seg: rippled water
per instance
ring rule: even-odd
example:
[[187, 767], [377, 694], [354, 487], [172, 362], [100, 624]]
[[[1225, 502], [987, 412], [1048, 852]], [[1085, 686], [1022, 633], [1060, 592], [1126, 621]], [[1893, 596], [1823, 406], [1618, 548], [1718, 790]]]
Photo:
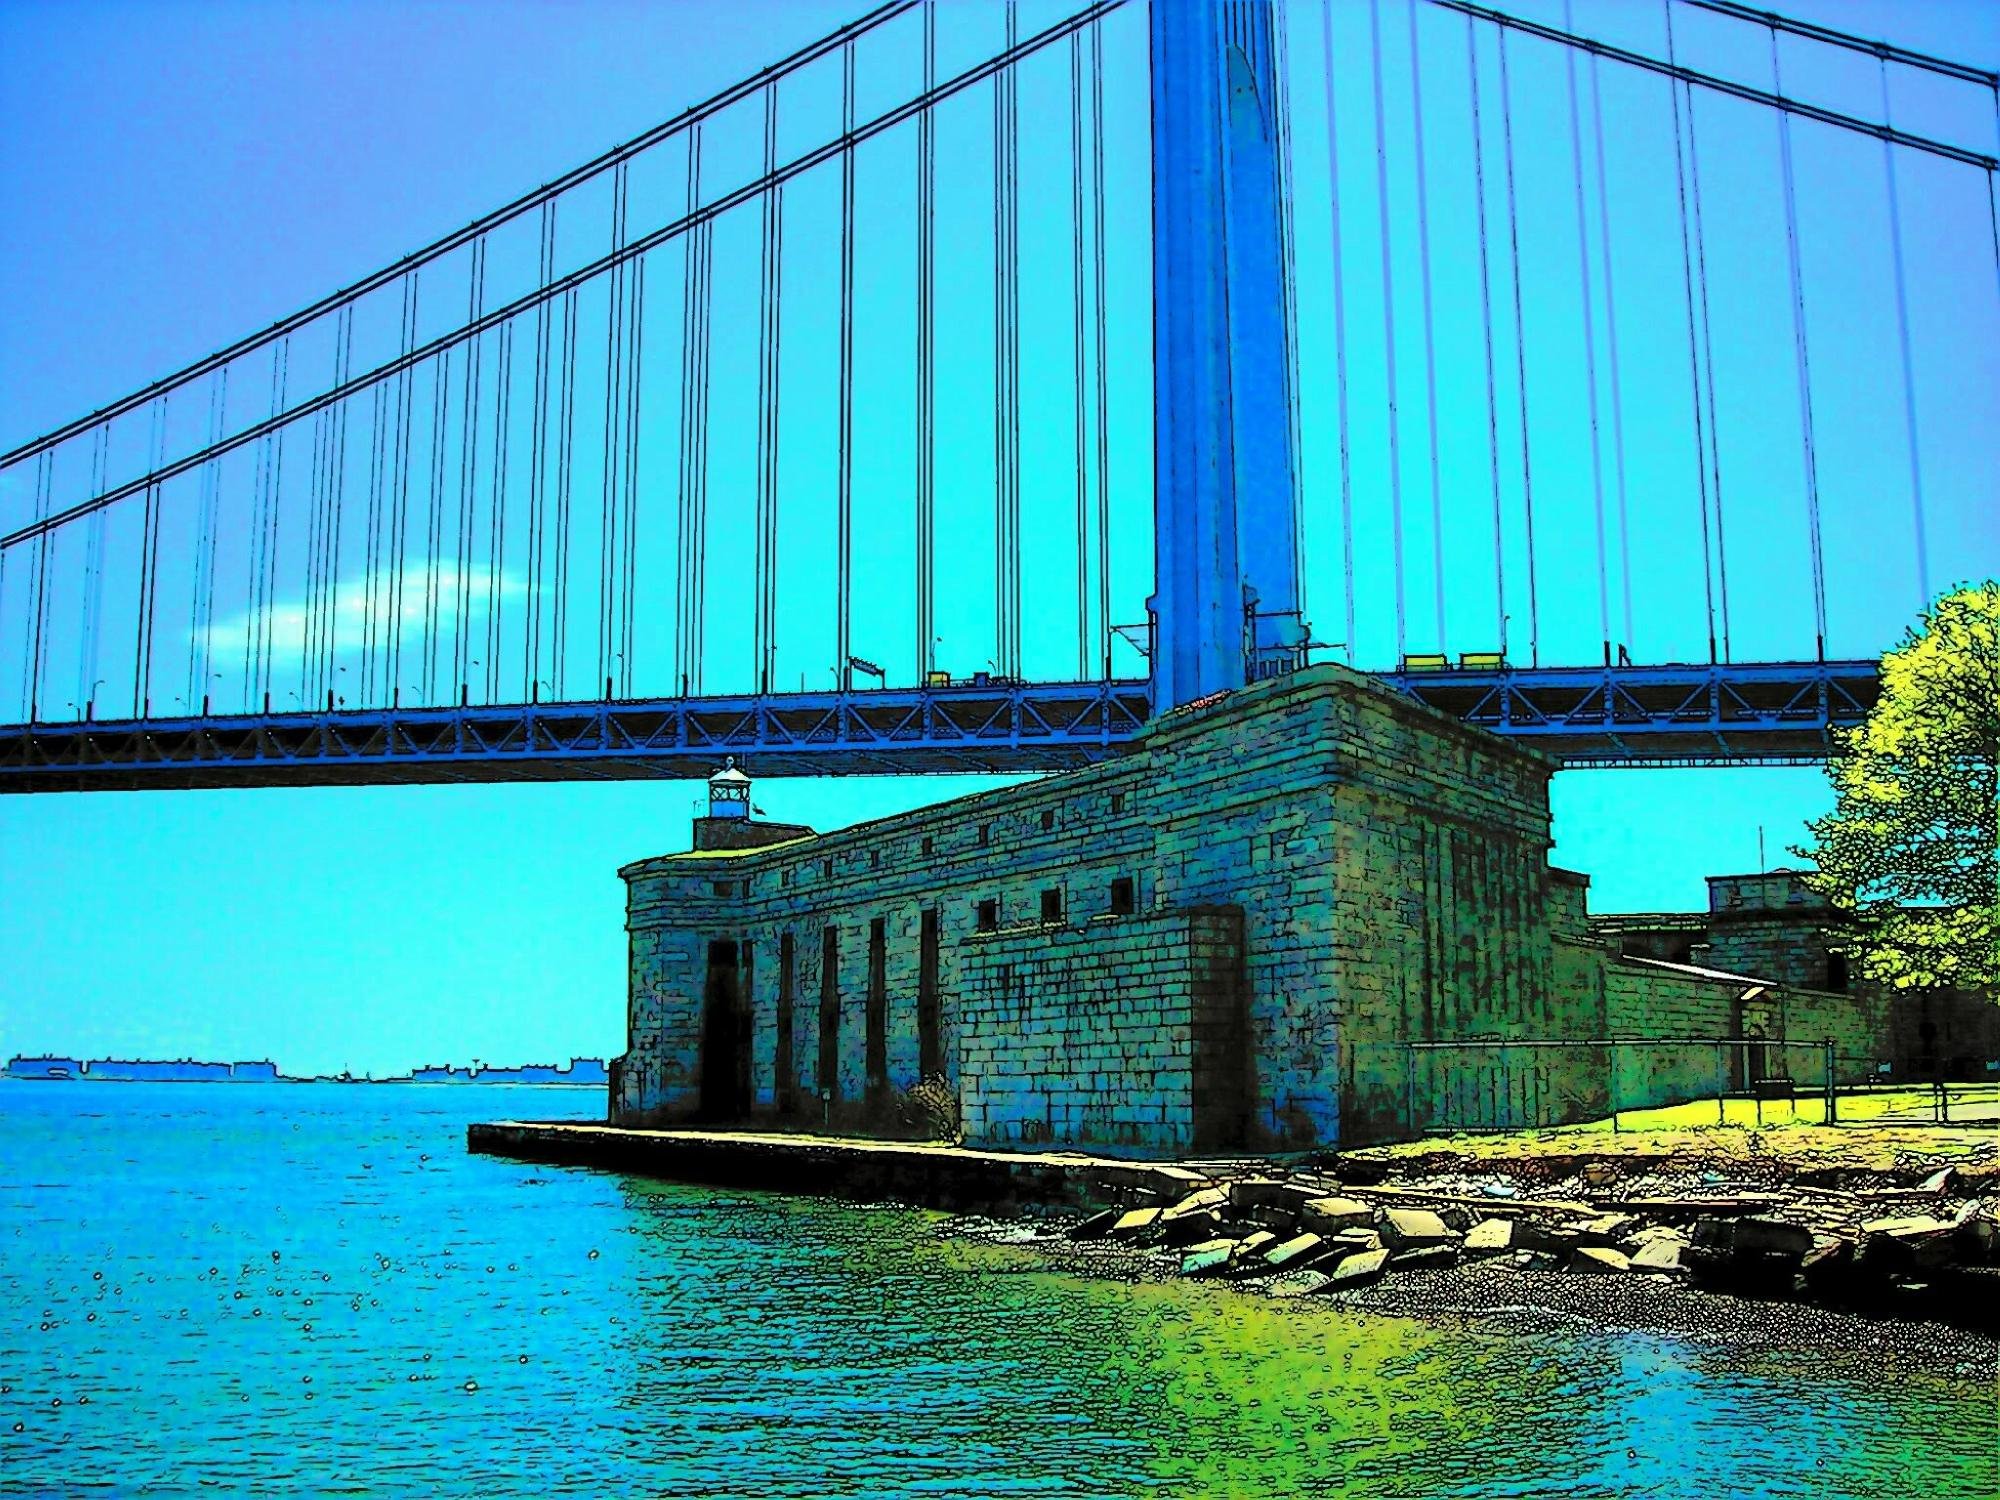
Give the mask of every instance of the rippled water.
[[477, 1117], [595, 1115], [599, 1096], [570, 1089], [0, 1083], [0, 1491], [790, 1495], [1325, 1494], [1367, 1496], [1991, 1495], [1997, 1487], [1995, 1401], [1974, 1383], [1883, 1376], [1854, 1361], [1805, 1362], [1614, 1331], [1519, 1332], [1259, 1301], [1206, 1287], [1131, 1286], [1050, 1275], [1020, 1253], [942, 1237], [938, 1215], [688, 1188], [465, 1155], [463, 1125]]

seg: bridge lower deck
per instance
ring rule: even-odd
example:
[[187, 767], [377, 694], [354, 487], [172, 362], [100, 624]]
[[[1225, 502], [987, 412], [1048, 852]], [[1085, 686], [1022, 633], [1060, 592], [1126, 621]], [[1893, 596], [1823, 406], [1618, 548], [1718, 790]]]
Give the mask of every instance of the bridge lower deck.
[[[1152, 713], [1148, 683], [1114, 682], [955, 684], [948, 687], [756, 696], [202, 715], [0, 725], [0, 792], [20, 792], [652, 778], [701, 779], [732, 754], [766, 777], [836, 774], [1041, 773], [1090, 764], [1127, 747]], [[1415, 670], [1383, 675], [1396, 688], [1465, 721], [1532, 745], [1570, 765], [1806, 762], [1825, 758], [1832, 729], [1860, 722], [1880, 691], [1872, 661], [1749, 664]]]

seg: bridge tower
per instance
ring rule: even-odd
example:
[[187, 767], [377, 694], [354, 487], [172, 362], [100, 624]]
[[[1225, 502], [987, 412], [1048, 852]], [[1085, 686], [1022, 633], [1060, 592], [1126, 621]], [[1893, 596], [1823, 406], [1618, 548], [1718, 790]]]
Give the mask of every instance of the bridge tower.
[[1178, 0], [1150, 7], [1154, 277], [1155, 481], [1155, 592], [1151, 599], [1153, 703], [1161, 711], [1303, 663], [1307, 629], [1302, 621], [1284, 233], [1280, 215], [1281, 151], [1275, 26], [1269, 0]]

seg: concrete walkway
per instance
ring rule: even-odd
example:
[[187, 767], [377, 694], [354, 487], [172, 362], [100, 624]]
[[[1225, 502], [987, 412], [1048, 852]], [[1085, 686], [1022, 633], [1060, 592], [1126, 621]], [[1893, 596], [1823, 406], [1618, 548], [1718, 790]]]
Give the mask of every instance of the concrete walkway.
[[671, 1180], [806, 1194], [895, 1200], [945, 1208], [1006, 1210], [1027, 1203], [1100, 1204], [1144, 1191], [1172, 1200], [1207, 1181], [1202, 1174], [1180, 1166], [1064, 1152], [1004, 1152], [928, 1143], [770, 1132], [632, 1129], [598, 1124], [504, 1121], [468, 1126], [469, 1151], [524, 1160], [601, 1167]]

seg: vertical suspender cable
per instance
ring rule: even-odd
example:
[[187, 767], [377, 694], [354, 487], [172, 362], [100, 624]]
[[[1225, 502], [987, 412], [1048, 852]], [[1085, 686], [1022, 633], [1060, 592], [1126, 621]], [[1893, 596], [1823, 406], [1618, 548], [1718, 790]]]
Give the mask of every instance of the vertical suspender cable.
[[503, 643], [501, 582], [504, 565], [509, 459], [512, 421], [513, 350], [514, 324], [511, 320], [500, 328], [496, 376], [496, 403], [491, 501], [489, 509], [484, 700], [489, 704], [499, 700], [500, 657]]
[[372, 394], [368, 491], [364, 526], [365, 560], [362, 582], [363, 595], [362, 638], [358, 687], [361, 703], [373, 705], [374, 664], [382, 633], [379, 612], [381, 600], [380, 547], [382, 537], [383, 473], [389, 389], [387, 382], [377, 384]]
[[843, 48], [840, 263], [839, 268], [839, 402], [837, 528], [837, 630], [835, 680], [842, 692], [851, 687], [852, 530], [854, 252], [855, 234], [855, 159], [852, 138], [855, 114], [855, 52], [851, 44]]
[[[385, 682], [391, 707], [400, 703], [401, 652], [406, 566], [408, 509], [413, 435], [414, 372], [406, 367], [398, 377], [393, 503], [389, 534], [390, 547], [388, 615], [389, 637], [385, 666]], [[420, 288], [420, 272], [413, 270], [404, 282], [401, 352], [406, 357], [414, 346]]]
[[[926, 682], [934, 664], [934, 561], [935, 477], [934, 412], [935, 112], [926, 107], [918, 117], [917, 246], [915, 495], [916, 517], [916, 655], [919, 684]], [[922, 9], [923, 87], [927, 96], [935, 86], [936, 50], [936, 2], [927, 0]]]
[[1289, 527], [1294, 540], [1290, 589], [1298, 625], [1304, 625], [1306, 537], [1301, 516], [1301, 425], [1298, 395], [1300, 386], [1295, 233], [1292, 180], [1289, 37], [1286, 6], [1272, 7], [1272, 68], [1275, 98], [1273, 139], [1278, 183], [1277, 205], [1282, 274], [1281, 283], [1284, 332], [1283, 391], [1287, 422], [1288, 459], [1287, 468]]
[[[1795, 179], [1789, 110], [1777, 110], [1783, 199], [1801, 442], [1802, 475], [1808, 523], [1809, 559], [1814, 612], [1816, 660], [1824, 660], [1826, 627], [1825, 594], [1808, 337], [1797, 219]], [[1773, 92], [1782, 97], [1777, 28], [1772, 24], [1770, 34]]]
[[1091, 88], [1093, 295], [1095, 318], [1096, 495], [1094, 520], [1097, 537], [1098, 571], [1098, 613], [1102, 679], [1109, 681], [1112, 675], [1111, 568], [1109, 513], [1109, 414], [1107, 348], [1107, 252], [1105, 240], [1105, 160], [1101, 22], [1090, 27], [1091, 60], [1090, 65]]
[[1684, 84], [1688, 138], [1689, 185], [1692, 204], [1709, 444], [1710, 489], [1714, 502], [1717, 595], [1721, 625], [1721, 660], [1728, 662], [1731, 654], [1730, 608], [1727, 581], [1724, 497], [1720, 468], [1720, 430], [1716, 397], [1715, 369], [1706, 266], [1705, 231], [1699, 168], [1698, 129], [1691, 84]]
[[[45, 532], [36, 537], [36, 570], [32, 599], [34, 620], [28, 660], [24, 665], [29, 723], [39, 720], [39, 690], [46, 659], [45, 643], [49, 603], [47, 585], [48, 563], [54, 534]], [[53, 450], [45, 448], [39, 456], [36, 473], [35, 506], [36, 520], [41, 523], [51, 511]]]
[[426, 559], [426, 631], [423, 693], [427, 706], [436, 704], [439, 637], [442, 626], [442, 579], [440, 573], [443, 527], [445, 439], [448, 416], [451, 351], [448, 347], [440, 356], [434, 375], [432, 441], [429, 459], [430, 478]]
[[[480, 408], [483, 392], [483, 336], [469, 340], [462, 401], [460, 447], [460, 500], [454, 573], [455, 615], [452, 683], [461, 699], [465, 696], [470, 660], [471, 573], [473, 560], [475, 493]], [[476, 322], [483, 312], [487, 240], [482, 236], [473, 242], [468, 324]]]
[[1502, 494], [1497, 426], [1497, 389], [1495, 372], [1486, 193], [1483, 160], [1483, 136], [1477, 49], [1474, 18], [1466, 16], [1466, 33], [1474, 183], [1478, 240], [1484, 364], [1486, 388], [1493, 525], [1496, 626], [1496, 640], [1504, 659], [1507, 625]]
[[1340, 567], [1347, 583], [1344, 599], [1344, 627], [1339, 641], [1351, 667], [1354, 662], [1354, 466], [1348, 442], [1348, 295], [1340, 245], [1340, 133], [1334, 99], [1334, 0], [1320, 0], [1320, 66], [1326, 75], [1326, 212], [1334, 272], [1334, 406], [1340, 434]]
[[[1598, 411], [1598, 387], [1595, 354], [1595, 335], [1587, 218], [1584, 195], [1579, 92], [1577, 86], [1574, 49], [1565, 55], [1579, 255], [1581, 306], [1594, 507], [1603, 662], [1609, 666], [1611, 661], [1608, 549]], [[1573, 30], [1570, 0], [1564, 0], [1565, 30]]]
[[[1693, 259], [1688, 220], [1688, 192], [1681, 107], [1681, 84], [1670, 79], [1668, 85], [1674, 125], [1677, 180], [1691, 387], [1691, 399], [1696, 447], [1696, 466], [1701, 531], [1705, 605], [1710, 663], [1717, 662], [1716, 605], [1710, 531], [1707, 440], [1703, 414], [1700, 354], [1696, 326], [1696, 308], [1693, 275]], [[1674, 55], [1672, 0], [1661, 0], [1666, 26], [1667, 45], [1670, 64]]]
[[[133, 701], [134, 717], [149, 716], [154, 607], [157, 579], [161, 494], [158, 483], [148, 487], [145, 493]], [[156, 472], [164, 466], [167, 409], [171, 395], [163, 394], [153, 409], [152, 469]]]
[[1593, 52], [1589, 62], [1598, 205], [1600, 262], [1602, 273], [1613, 456], [1619, 534], [1618, 553], [1624, 647], [1629, 650], [1634, 642], [1633, 605], [1631, 583], [1629, 520], [1621, 384], [1610, 213], [1602, 113], [1599, 57]]
[[1370, 27], [1373, 76], [1380, 250], [1385, 334], [1386, 402], [1389, 483], [1392, 515], [1392, 557], [1396, 626], [1396, 654], [1399, 668], [1406, 653], [1407, 643], [1399, 431], [1394, 313], [1393, 260], [1380, 28], [1380, 0], [1370, 0]]
[[[349, 402], [343, 401], [335, 410], [336, 431], [332, 480], [332, 520], [326, 588], [327, 597], [320, 690], [330, 701], [333, 695], [339, 614], [339, 574], [342, 540], [344, 533], [344, 490], [346, 467], [346, 439], [349, 420]], [[354, 308], [350, 303], [345, 312], [345, 324], [341, 331], [340, 382], [344, 385], [351, 375]]]
[[634, 262], [630, 300], [629, 374], [626, 383], [627, 398], [625, 484], [623, 532], [618, 555], [622, 566], [620, 635], [622, 673], [621, 694], [629, 699], [634, 694], [635, 664], [634, 618], [636, 591], [636, 536], [643, 427], [641, 405], [645, 320], [646, 260], [642, 255]]
[[[217, 523], [222, 459], [212, 459], [203, 466], [200, 482], [191, 611], [189, 673], [185, 703], [190, 714], [206, 710], [205, 701], [211, 674], [214, 580], [218, 539]], [[228, 366], [224, 366], [211, 390], [209, 445], [219, 441], [227, 400]]]
[[[78, 666], [79, 674], [75, 700], [79, 718], [89, 713], [88, 704], [93, 695], [98, 662], [103, 600], [103, 570], [106, 540], [107, 514], [101, 509], [92, 513], [86, 524], [86, 539], [83, 614]], [[92, 460], [91, 488], [94, 495], [103, 493], [107, 487], [109, 425], [107, 421], [96, 429]]]
[[[545, 485], [548, 448], [547, 437], [551, 303], [545, 299], [536, 306], [535, 364], [530, 431], [530, 464], [527, 533], [527, 565], [524, 658], [526, 677], [522, 690], [523, 701], [539, 701], [543, 631], [542, 591], [545, 565]], [[546, 286], [552, 278], [553, 262], [554, 200], [542, 205], [539, 228], [538, 284]]]
[[[1928, 608], [1931, 601], [1927, 536], [1922, 480], [1921, 459], [1900, 210], [1894, 146], [1885, 135], [1883, 142], [1885, 177], [1890, 213], [1891, 241], [1899, 340], [1903, 377], [1906, 430], [1920, 610]], [[1879, 58], [1883, 125], [1888, 126], [1891, 120], [1886, 58]]]
[[1532, 474], [1530, 403], [1526, 358], [1515, 163], [1511, 121], [1511, 94], [1506, 29], [1500, 30], [1497, 40], [1501, 92], [1504, 157], [1520, 422], [1526, 570], [1528, 574], [1530, 665], [1539, 665], [1539, 618]]
[[[995, 575], [996, 602], [996, 666], [1000, 675], [1011, 678], [1019, 675], [1019, 481], [1017, 75], [1011, 66], [997, 73], [994, 83], [995, 234], [996, 492]], [[1018, 22], [1015, 6], [1006, 7], [1005, 38], [1009, 51], [1017, 44]]]
[[[757, 471], [755, 564], [756, 604], [754, 638], [756, 687], [759, 694], [773, 691], [775, 632], [776, 513], [778, 468], [780, 363], [778, 358], [782, 259], [782, 187], [768, 189], [763, 200], [759, 325], [759, 418], [757, 436]], [[776, 169], [778, 104], [776, 83], [767, 86], [765, 97], [764, 169], [769, 176]]]
[[[628, 264], [620, 259], [612, 267], [608, 281], [603, 442], [599, 530], [598, 627], [598, 680], [603, 682], [606, 697], [613, 696], [613, 662], [617, 655], [613, 642], [618, 573], [614, 559], [620, 520], [624, 434], [625, 326], [629, 277]], [[613, 170], [611, 252], [621, 251], [625, 241], [629, 177], [623, 161]], [[689, 238], [698, 248], [701, 229], [697, 226]]]
[[1071, 209], [1071, 268], [1073, 363], [1073, 422], [1075, 473], [1075, 528], [1076, 562], [1077, 680], [1086, 680], [1090, 673], [1090, 651], [1088, 487], [1088, 436], [1086, 424], [1086, 347], [1084, 261], [1083, 126], [1080, 34], [1072, 32], [1069, 38]]
[[[699, 691], [702, 671], [705, 592], [706, 499], [710, 316], [710, 281], [711, 221], [702, 221], [687, 237], [684, 287], [681, 461], [679, 633], [677, 639], [679, 690], [684, 696]], [[688, 213], [700, 206], [702, 164], [700, 126], [690, 132], [688, 175]]]
[[1355, 591], [1349, 394], [1345, 332], [1346, 318], [1344, 264], [1341, 234], [1337, 118], [1334, 73], [1332, 0], [1321, 0], [1323, 86], [1329, 182], [1329, 216], [1337, 423], [1340, 481], [1340, 528], [1344, 583], [1344, 625], [1342, 645], [1349, 666], [1355, 661]]
[[1421, 57], [1417, 18], [1419, 0], [1409, 0], [1409, 29], [1415, 181], [1419, 243], [1419, 265], [1424, 341], [1427, 422], [1431, 485], [1431, 517], [1433, 548], [1436, 649], [1445, 651], [1447, 638], [1445, 599], [1444, 531], [1436, 386], [1436, 369], [1425, 140], [1424, 136]]
[[576, 359], [579, 321], [577, 289], [571, 287], [564, 299], [560, 388], [554, 572], [550, 681], [553, 695], [559, 702], [566, 699], [568, 600], [575, 436]]

